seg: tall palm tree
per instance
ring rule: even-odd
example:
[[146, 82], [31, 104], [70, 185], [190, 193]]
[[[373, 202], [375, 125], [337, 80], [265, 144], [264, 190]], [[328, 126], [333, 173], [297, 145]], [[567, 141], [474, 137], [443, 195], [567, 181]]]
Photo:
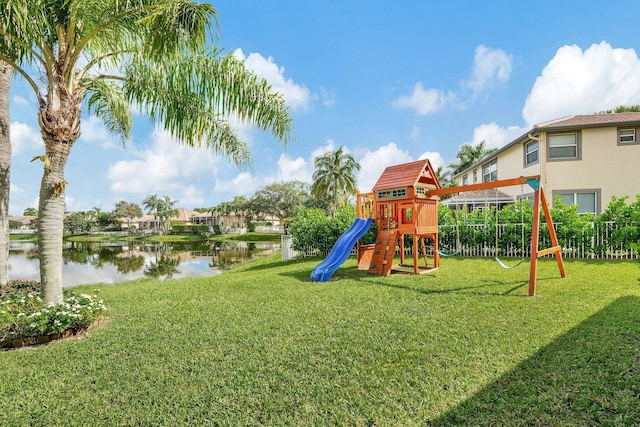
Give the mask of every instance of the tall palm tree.
[[133, 104], [184, 144], [208, 147], [240, 166], [252, 164], [248, 145], [240, 140], [226, 118], [235, 113], [242, 121], [253, 123], [286, 143], [291, 127], [291, 120], [283, 96], [272, 93], [269, 84], [247, 71], [243, 63], [208, 44], [216, 40], [217, 14], [212, 5], [189, 0], [10, 0], [0, 6], [0, 39], [7, 41], [8, 49], [0, 49], [0, 60], [9, 64], [32, 88], [39, 105], [38, 120], [46, 151], [39, 157], [44, 163], [39, 198], [39, 240], [40, 276], [45, 301], [53, 303], [62, 302], [62, 232], [66, 184], [64, 170], [71, 148], [80, 135], [80, 123], [84, 106], [103, 121], [109, 131], [125, 140], [130, 136]]
[[0, 285], [6, 284], [9, 279], [8, 275], [9, 265], [9, 222], [8, 218], [9, 210], [10, 182], [11, 145], [10, 134], [9, 92], [10, 86], [10, 68], [5, 62], [0, 62]]
[[354, 170], [360, 170], [360, 166], [351, 154], [345, 153], [342, 146], [338, 150], [328, 152], [323, 155], [316, 158], [314, 163], [315, 167], [311, 192], [315, 198], [319, 199], [328, 198], [332, 217], [334, 217], [338, 208], [342, 207], [348, 203], [349, 197], [357, 192], [357, 184]]
[[488, 149], [485, 145], [485, 140], [476, 145], [466, 144], [461, 146], [456, 156], [459, 161], [451, 163], [449, 166], [452, 176], [457, 174], [468, 168], [487, 155], [497, 150], [495, 149]]

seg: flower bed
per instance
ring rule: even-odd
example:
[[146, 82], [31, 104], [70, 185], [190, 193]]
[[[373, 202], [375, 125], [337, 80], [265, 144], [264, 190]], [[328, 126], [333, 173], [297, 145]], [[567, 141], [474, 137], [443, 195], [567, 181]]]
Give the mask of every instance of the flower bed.
[[106, 308], [102, 300], [97, 300], [96, 296], [84, 294], [77, 295], [70, 291], [65, 290], [63, 303], [56, 305], [45, 303], [41, 296], [39, 283], [31, 281], [15, 280], [0, 288], [0, 348], [13, 348], [28, 345], [39, 344], [66, 337], [80, 334], [87, 331], [88, 327], [101, 319]]

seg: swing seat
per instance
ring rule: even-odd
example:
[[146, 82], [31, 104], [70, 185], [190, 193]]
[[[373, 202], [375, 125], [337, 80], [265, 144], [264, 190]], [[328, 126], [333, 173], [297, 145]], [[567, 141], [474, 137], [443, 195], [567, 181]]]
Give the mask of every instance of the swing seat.
[[460, 250], [457, 250], [453, 252], [448, 254], [440, 251], [437, 251], [437, 253], [441, 256], [446, 257], [450, 257], [458, 255], [460, 252]]
[[508, 269], [509, 269], [517, 267], [521, 264], [526, 260], [525, 258], [521, 259], [518, 263], [512, 266], [509, 266], [507, 265], [497, 257], [495, 257], [496, 262], [503, 268]]

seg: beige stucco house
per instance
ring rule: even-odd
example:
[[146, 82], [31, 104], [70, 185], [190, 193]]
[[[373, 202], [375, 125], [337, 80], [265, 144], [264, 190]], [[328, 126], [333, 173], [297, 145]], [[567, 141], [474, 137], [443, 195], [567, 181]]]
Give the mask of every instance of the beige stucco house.
[[[640, 113], [577, 115], [538, 124], [525, 134], [453, 177], [458, 185], [470, 184], [531, 175], [540, 175], [545, 192], [552, 201], [558, 195], [565, 204], [577, 204], [580, 213], [592, 212], [597, 214], [606, 208], [612, 197], [629, 196], [633, 198], [640, 193]], [[532, 197], [531, 188], [501, 187], [502, 192], [516, 200], [522, 197]]]

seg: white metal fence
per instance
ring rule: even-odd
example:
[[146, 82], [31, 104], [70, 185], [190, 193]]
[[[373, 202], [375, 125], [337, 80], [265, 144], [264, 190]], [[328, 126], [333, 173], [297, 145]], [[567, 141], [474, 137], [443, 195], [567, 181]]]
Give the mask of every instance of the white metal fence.
[[[439, 250], [446, 254], [455, 254], [461, 256], [486, 257], [530, 257], [531, 224], [504, 224], [496, 225], [473, 224], [461, 225], [439, 226]], [[625, 235], [633, 234], [638, 235], [637, 227], [622, 227], [613, 223], [605, 223], [601, 225], [594, 223], [582, 230], [569, 229], [563, 228], [561, 224], [555, 222], [554, 226], [562, 248], [563, 258], [620, 259], [636, 259], [640, 256], [630, 248], [624, 238]], [[310, 246], [299, 252], [292, 249], [293, 235], [282, 235], [282, 260], [287, 261], [298, 257], [325, 256], [329, 253]], [[543, 227], [541, 227], [540, 249], [552, 246]], [[412, 249], [411, 245], [405, 245], [405, 254], [410, 256]], [[496, 229], [498, 234], [498, 247], [496, 251]], [[524, 245], [522, 245], [522, 236], [524, 226]], [[356, 255], [355, 246], [351, 254]], [[395, 253], [400, 254], [397, 247]]]

